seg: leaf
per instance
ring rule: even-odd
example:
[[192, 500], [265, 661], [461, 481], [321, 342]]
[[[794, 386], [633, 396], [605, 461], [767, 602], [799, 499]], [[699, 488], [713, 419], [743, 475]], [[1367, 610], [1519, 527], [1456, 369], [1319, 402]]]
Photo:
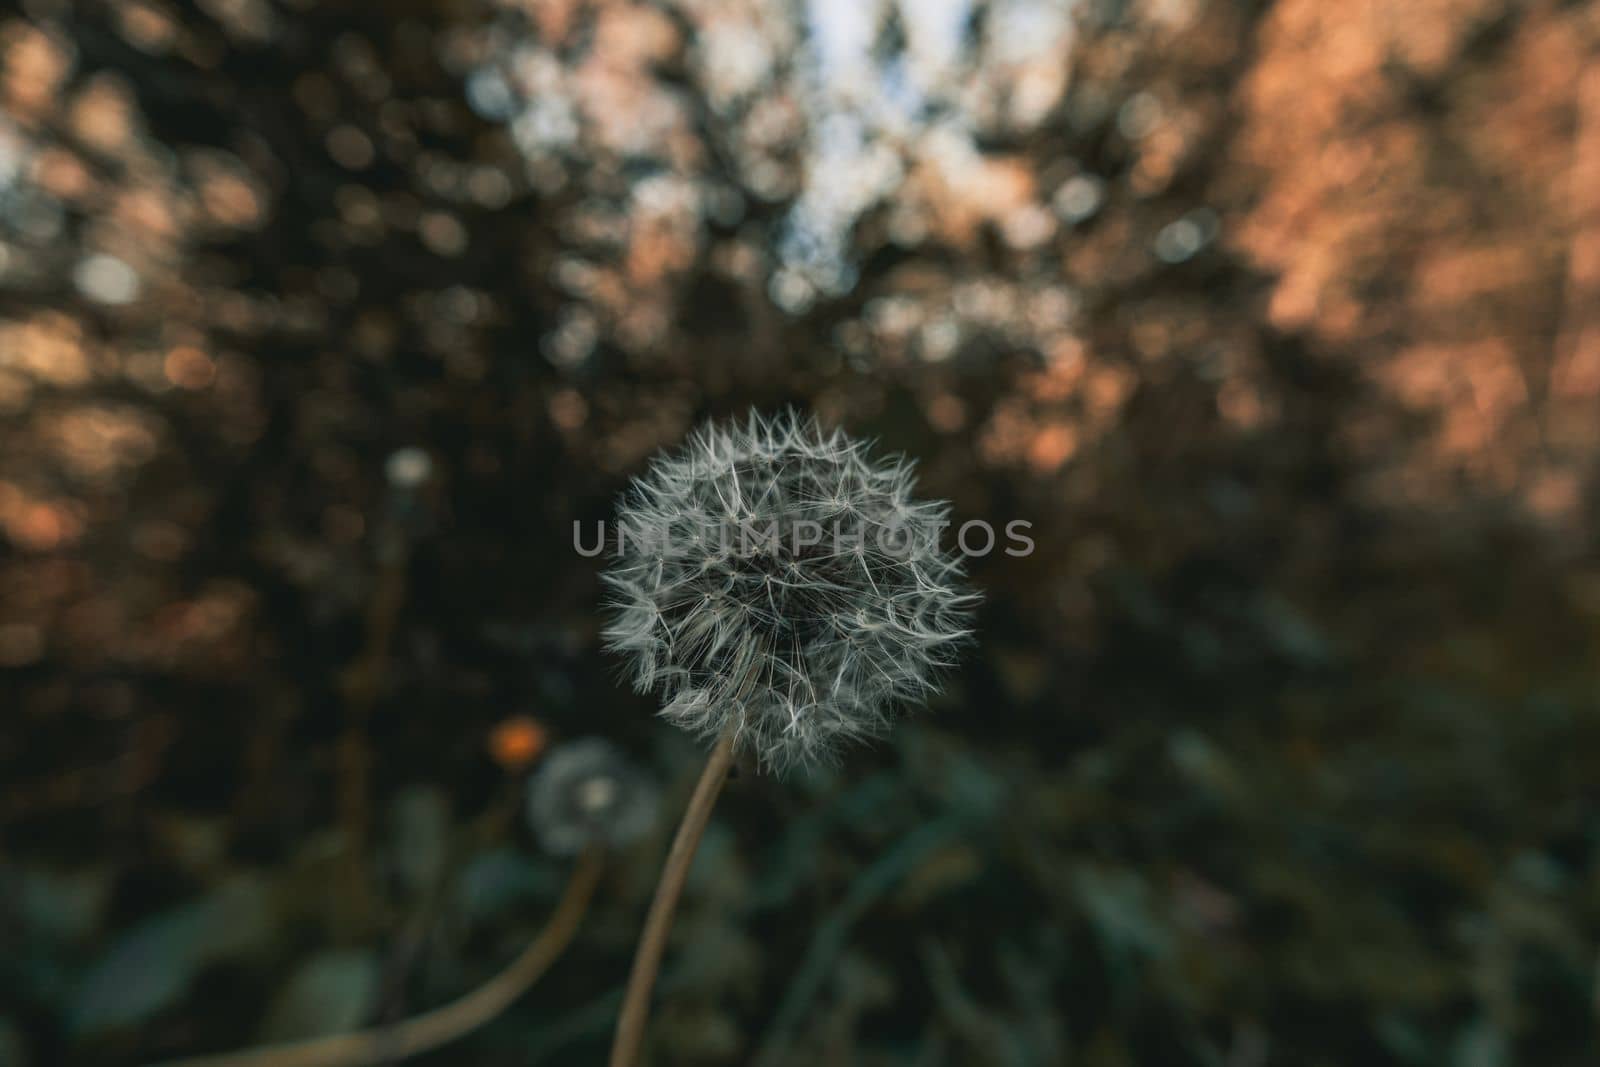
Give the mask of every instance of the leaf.
[[401, 791], [394, 801], [391, 825], [391, 844], [396, 872], [405, 886], [413, 893], [425, 893], [436, 883], [448, 859], [451, 822], [448, 799], [443, 790], [428, 786], [412, 786]]
[[1505, 1067], [1510, 1061], [1505, 1034], [1488, 1019], [1480, 1018], [1471, 1023], [1460, 1032], [1455, 1044], [1451, 1061], [1453, 1067]]
[[1162, 956], [1169, 951], [1169, 934], [1155, 913], [1147, 886], [1136, 872], [1120, 869], [1102, 869], [1085, 865], [1074, 871], [1073, 885], [1079, 904], [1096, 934], [1116, 961], [1130, 963], [1134, 958]]
[[549, 868], [536, 863], [525, 855], [513, 849], [503, 848], [477, 855], [468, 864], [459, 879], [458, 899], [463, 918], [471, 924], [493, 917], [516, 903], [529, 899], [553, 897], [560, 890], [560, 880]]
[[277, 917], [273, 910], [271, 892], [264, 880], [257, 875], [236, 875], [226, 880], [209, 894], [203, 902], [209, 929], [202, 951], [202, 963], [245, 955], [271, 944]]
[[332, 950], [313, 956], [298, 968], [274, 1000], [261, 1033], [262, 1040], [270, 1042], [308, 1038], [345, 1032], [357, 1028], [371, 1011], [378, 989], [381, 968], [374, 952], [363, 949]]
[[179, 1000], [186, 991], [204, 955], [204, 941], [212, 927], [206, 905], [197, 903], [146, 920], [120, 936], [83, 980], [68, 1009], [68, 1030], [79, 1036], [131, 1025], [147, 1020]]
[[97, 930], [102, 919], [111, 883], [110, 872], [104, 868], [93, 867], [74, 871], [58, 871], [40, 868], [19, 871], [7, 887], [6, 892], [16, 894], [17, 907], [23, 921], [32, 931], [52, 941], [71, 942], [87, 938]]
[[271, 941], [273, 925], [268, 891], [260, 880], [250, 875], [231, 878], [208, 894], [178, 908], [146, 919], [115, 939], [106, 953], [81, 981], [68, 1009], [68, 1028], [73, 1034], [84, 1035], [143, 1022], [181, 999], [200, 970], [215, 960], [241, 955]]
[[1227, 755], [1203, 735], [1193, 729], [1180, 729], [1168, 741], [1168, 755], [1174, 765], [1184, 777], [1211, 793], [1226, 797], [1237, 797], [1241, 790], [1241, 782]]

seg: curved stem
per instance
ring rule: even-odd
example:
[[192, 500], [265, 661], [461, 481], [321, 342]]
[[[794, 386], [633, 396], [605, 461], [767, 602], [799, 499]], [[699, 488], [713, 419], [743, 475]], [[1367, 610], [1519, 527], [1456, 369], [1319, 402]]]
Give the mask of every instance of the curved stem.
[[400, 1023], [344, 1034], [217, 1055], [169, 1061], [157, 1067], [359, 1067], [421, 1054], [455, 1040], [493, 1019], [524, 993], [566, 949], [586, 912], [601, 871], [602, 853], [593, 847], [580, 857], [570, 876], [562, 898], [543, 929], [515, 960], [483, 985], [455, 1001]]
[[650, 999], [677, 905], [693, 859], [732, 762], [734, 734], [731, 730], [724, 732], [712, 749], [683, 817], [666, 860], [639, 941], [620, 1012], [609, 1063], [611, 1067], [633, 1067], [638, 1061], [649, 1013]]

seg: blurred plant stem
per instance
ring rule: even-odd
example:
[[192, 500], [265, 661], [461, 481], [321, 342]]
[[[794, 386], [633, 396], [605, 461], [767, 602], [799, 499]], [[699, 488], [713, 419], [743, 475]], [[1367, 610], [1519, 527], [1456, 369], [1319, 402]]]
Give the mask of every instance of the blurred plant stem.
[[774, 1067], [779, 1063], [792, 1033], [831, 972], [834, 964], [848, 943], [849, 934], [870, 908], [921, 862], [970, 826], [970, 821], [960, 815], [949, 815], [918, 828], [863, 872], [852, 885], [838, 909], [815, 929], [804, 957], [780, 1003], [775, 1018], [752, 1063], [760, 1067]]
[[350, 1033], [217, 1055], [168, 1061], [155, 1067], [361, 1067], [423, 1054], [462, 1037], [495, 1018], [531, 987], [569, 945], [587, 911], [603, 866], [603, 851], [596, 845], [582, 854], [574, 866], [561, 899], [551, 917], [524, 951], [498, 974], [472, 992], [444, 1006], [399, 1023]]
[[611, 1067], [632, 1067], [638, 1062], [649, 1014], [649, 1003], [679, 899], [700, 842], [732, 764], [734, 735], [730, 728], [721, 735], [709, 755], [683, 817], [666, 860], [639, 941], [619, 1016], [609, 1062]]
[[348, 720], [337, 750], [339, 816], [344, 846], [344, 861], [341, 868], [340, 916], [346, 927], [355, 927], [366, 917], [377, 915], [366, 870], [367, 840], [371, 819], [370, 808], [371, 755], [367, 737], [371, 714], [382, 686], [395, 630], [406, 595], [409, 543], [401, 531], [388, 527], [379, 536], [379, 568], [367, 616], [366, 643], [361, 654], [343, 678]]

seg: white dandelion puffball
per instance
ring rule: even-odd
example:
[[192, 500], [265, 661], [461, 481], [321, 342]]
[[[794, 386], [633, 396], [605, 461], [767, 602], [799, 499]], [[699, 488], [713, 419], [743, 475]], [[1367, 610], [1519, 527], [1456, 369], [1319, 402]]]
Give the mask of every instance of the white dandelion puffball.
[[873, 458], [863, 443], [791, 411], [775, 417], [701, 426], [678, 451], [658, 458], [632, 486], [620, 510], [616, 563], [604, 576], [613, 593], [607, 647], [628, 657], [636, 690], [661, 692], [665, 718], [707, 739], [733, 730], [736, 745], [773, 769], [827, 761], [842, 742], [883, 734], [895, 707], [925, 699], [970, 634], [971, 611], [977, 598], [964, 588], [962, 562], [939, 545], [949, 505], [915, 500], [912, 463], [901, 457]]

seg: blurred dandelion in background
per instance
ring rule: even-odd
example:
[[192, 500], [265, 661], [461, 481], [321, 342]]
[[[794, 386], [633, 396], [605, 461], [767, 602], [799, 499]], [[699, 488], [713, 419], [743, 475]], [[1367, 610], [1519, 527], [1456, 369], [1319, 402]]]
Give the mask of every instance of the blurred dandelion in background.
[[638, 839], [652, 828], [659, 814], [659, 790], [651, 778], [612, 744], [600, 738], [581, 738], [556, 745], [548, 751], [529, 782], [527, 792], [527, 811], [530, 824], [542, 848], [555, 855], [576, 855], [592, 844], [619, 847]]

